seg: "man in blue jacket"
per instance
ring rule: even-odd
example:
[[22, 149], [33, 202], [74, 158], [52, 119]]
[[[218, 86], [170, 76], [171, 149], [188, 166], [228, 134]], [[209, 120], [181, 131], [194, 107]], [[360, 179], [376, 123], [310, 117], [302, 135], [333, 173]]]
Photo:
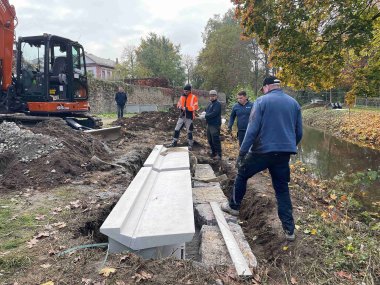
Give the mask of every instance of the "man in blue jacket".
[[123, 87], [119, 86], [118, 91], [115, 95], [115, 99], [117, 106], [117, 108], [118, 118], [122, 118], [124, 113], [124, 108], [127, 101], [127, 95], [124, 91]]
[[222, 156], [221, 142], [220, 139], [221, 117], [221, 103], [217, 99], [217, 91], [212, 89], [209, 93], [210, 98], [210, 102], [206, 109], [205, 117], [207, 124], [207, 137], [211, 150], [211, 157], [216, 158], [214, 159], [220, 160]]
[[253, 105], [253, 103], [249, 101], [247, 96], [246, 91], [242, 90], [237, 95], [237, 99], [238, 103], [235, 104], [232, 109], [228, 126], [228, 130], [230, 134], [232, 131], [232, 127], [236, 117], [237, 119], [237, 128], [238, 130], [237, 135], [239, 143], [239, 146], [241, 146], [243, 140], [245, 135], [249, 119], [250, 113], [252, 109]]
[[276, 194], [278, 213], [287, 240], [291, 241], [295, 239], [294, 228], [294, 221], [292, 211], [292, 205], [289, 192], [288, 184], [290, 180], [290, 170], [289, 165], [290, 155], [297, 153], [297, 144], [301, 141], [302, 135], [302, 120], [300, 107], [296, 100], [284, 93], [280, 87], [280, 80], [273, 76], [264, 79], [262, 90], [265, 95], [258, 98], [255, 102], [249, 120], [247, 131], [241, 147], [237, 161], [238, 172], [229, 202], [222, 205], [222, 210], [236, 216], [239, 215], [239, 209], [244, 196], [246, 192], [247, 180], [257, 173], [268, 168], [272, 179], [272, 184]]

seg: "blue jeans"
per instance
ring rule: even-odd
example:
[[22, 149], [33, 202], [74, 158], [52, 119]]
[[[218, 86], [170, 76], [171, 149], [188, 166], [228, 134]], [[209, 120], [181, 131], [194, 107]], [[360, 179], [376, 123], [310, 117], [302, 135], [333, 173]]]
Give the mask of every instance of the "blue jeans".
[[247, 180], [257, 173], [268, 168], [272, 179], [272, 184], [275, 191], [277, 201], [278, 215], [282, 223], [283, 229], [289, 234], [293, 234], [294, 230], [294, 221], [292, 211], [292, 206], [288, 184], [290, 180], [290, 169], [289, 167], [290, 153], [277, 153], [257, 154], [249, 153], [245, 158], [242, 165], [238, 170], [237, 176], [235, 180], [234, 188], [229, 201], [231, 208], [237, 210], [239, 209], [244, 196], [246, 192]]
[[246, 130], [238, 130], [237, 135], [239, 143], [239, 146], [241, 146], [244, 138], [245, 136]]
[[124, 106], [126, 105], [117, 104], [117, 110], [118, 118], [122, 118], [124, 113]]

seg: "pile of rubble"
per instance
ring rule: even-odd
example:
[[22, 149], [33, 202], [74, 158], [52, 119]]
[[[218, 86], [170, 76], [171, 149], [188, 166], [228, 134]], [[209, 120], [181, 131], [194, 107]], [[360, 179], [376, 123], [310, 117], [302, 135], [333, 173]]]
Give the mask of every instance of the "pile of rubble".
[[0, 154], [8, 152], [12, 153], [16, 156], [19, 161], [26, 163], [47, 155], [53, 151], [64, 148], [62, 141], [58, 138], [33, 132], [27, 129], [21, 129], [16, 123], [12, 122], [4, 122], [0, 124]]

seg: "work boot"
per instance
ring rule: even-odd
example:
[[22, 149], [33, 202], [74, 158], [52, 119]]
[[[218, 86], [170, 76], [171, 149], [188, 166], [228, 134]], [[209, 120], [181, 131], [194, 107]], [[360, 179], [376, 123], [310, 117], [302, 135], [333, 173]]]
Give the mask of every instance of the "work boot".
[[214, 158], [216, 155], [216, 153], [213, 153], [212, 152], [208, 153], [208, 154], [210, 158]]
[[169, 147], [176, 147], [177, 145], [177, 141], [172, 141], [172, 143], [167, 146]]
[[285, 237], [287, 241], [294, 241], [295, 239], [295, 233], [291, 234], [290, 235], [287, 231], [283, 232], [285, 233]]
[[231, 208], [228, 202], [226, 202], [221, 204], [221, 210], [227, 213], [228, 213], [233, 216], [239, 216], [239, 210], [235, 210]]

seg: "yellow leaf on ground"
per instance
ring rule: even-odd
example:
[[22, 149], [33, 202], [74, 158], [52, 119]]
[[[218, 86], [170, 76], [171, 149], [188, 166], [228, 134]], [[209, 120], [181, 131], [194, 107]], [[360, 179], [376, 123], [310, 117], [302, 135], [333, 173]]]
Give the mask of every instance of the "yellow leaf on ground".
[[330, 194], [330, 198], [333, 200], [336, 200], [337, 199], [337, 195], [335, 194]]
[[317, 230], [316, 229], [312, 229], [310, 233], [312, 234], [310, 235], [316, 235], [317, 234]]
[[283, 249], [285, 251], [289, 250], [288, 249], [288, 246], [284, 246]]
[[138, 283], [143, 280], [148, 280], [152, 278], [153, 277], [152, 274], [148, 273], [144, 271], [140, 271], [142, 272], [137, 273], [133, 276], [131, 277], [136, 280], [134, 281], [137, 283]]
[[338, 271], [340, 272], [335, 272], [336, 276], [338, 276], [338, 277], [350, 280], [352, 280], [352, 274], [348, 272], [342, 271]]
[[57, 227], [60, 229], [61, 229], [67, 226], [67, 224], [63, 222], [56, 222], [58, 223], [53, 223], [52, 226]]
[[347, 195], [342, 195], [340, 199], [342, 202], [347, 201]]
[[47, 282], [40, 285], [54, 285], [54, 282], [53, 281], [49, 281]]
[[301, 227], [299, 225], [295, 225], [295, 229], [298, 230], [300, 230]]
[[52, 264], [47, 264], [49, 263], [40, 265], [42, 268], [46, 269], [52, 266], [50, 265]]
[[102, 269], [99, 273], [99, 274], [104, 276], [107, 277], [111, 275], [111, 274], [116, 272], [116, 269], [114, 268], [106, 267]]

